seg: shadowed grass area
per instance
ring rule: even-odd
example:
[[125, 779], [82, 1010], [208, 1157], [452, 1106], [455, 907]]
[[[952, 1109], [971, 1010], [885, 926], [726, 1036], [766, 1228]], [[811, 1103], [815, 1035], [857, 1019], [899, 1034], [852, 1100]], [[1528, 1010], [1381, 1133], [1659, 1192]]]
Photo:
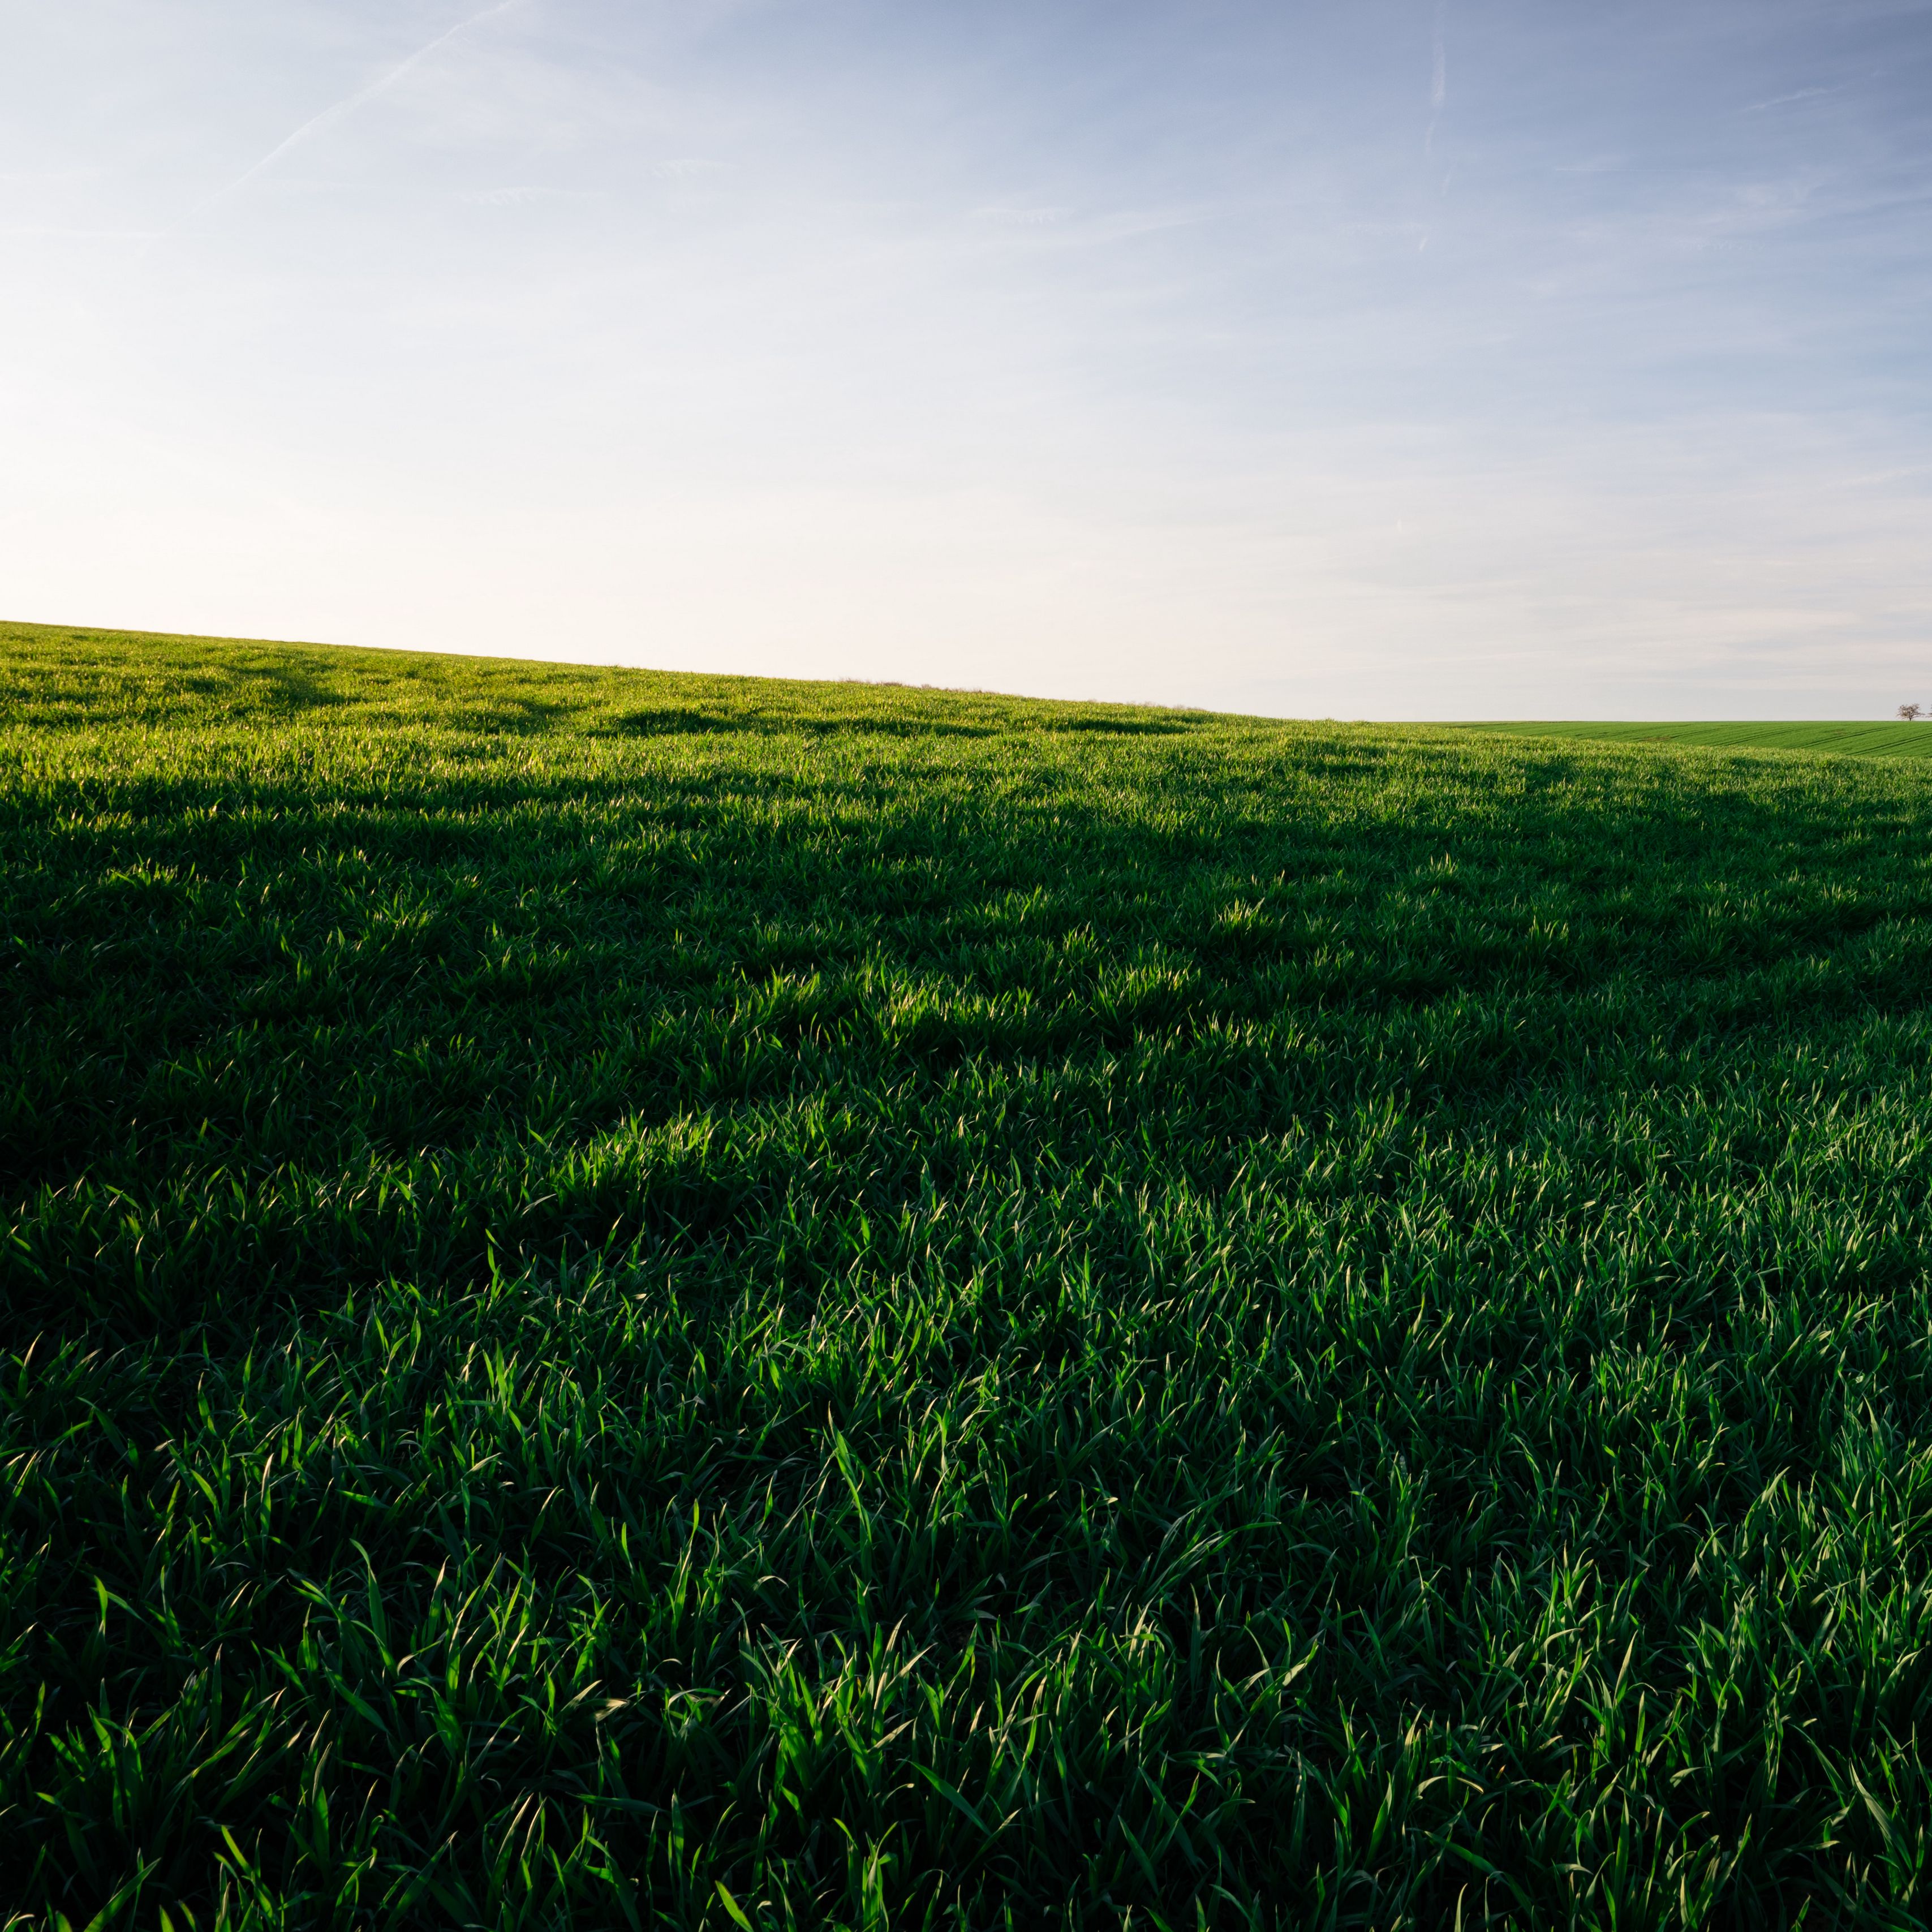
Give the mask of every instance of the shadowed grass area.
[[0, 1312], [0, 1890], [30, 1924], [621, 1925], [1646, 1925], [1922, 1922], [1931, 1799], [1919, 1737], [1932, 1696], [1931, 776], [1908, 764], [1642, 748], [10, 627], [0, 633], [4, 1292]]
[[1623, 742], [1854, 754], [1861, 755], [1916, 758], [1932, 756], [1932, 724], [1865, 721], [1859, 722], [1614, 723], [1601, 722], [1475, 724], [1462, 728], [1520, 737], [1548, 737]]

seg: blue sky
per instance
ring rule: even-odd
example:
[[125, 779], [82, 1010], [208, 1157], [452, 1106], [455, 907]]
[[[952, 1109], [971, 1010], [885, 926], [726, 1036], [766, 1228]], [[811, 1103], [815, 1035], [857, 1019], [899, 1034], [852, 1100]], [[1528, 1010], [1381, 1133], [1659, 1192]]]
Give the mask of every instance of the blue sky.
[[504, 4], [0, 0], [0, 611], [10, 616], [805, 676], [848, 676], [1343, 717], [1858, 716], [1932, 698], [1932, 1], [1333, 0], [1330, 4], [892, 0], [509, 0]]

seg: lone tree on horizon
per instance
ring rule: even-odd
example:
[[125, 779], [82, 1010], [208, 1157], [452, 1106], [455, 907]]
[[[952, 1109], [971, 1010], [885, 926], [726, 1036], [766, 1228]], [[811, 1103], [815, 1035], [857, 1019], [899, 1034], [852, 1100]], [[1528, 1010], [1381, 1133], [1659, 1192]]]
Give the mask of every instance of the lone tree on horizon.
[[1900, 705], [1898, 708], [1898, 716], [1900, 719], [1908, 722], [1915, 721], [1922, 716], [1922, 707], [1917, 704], [1908, 703]]

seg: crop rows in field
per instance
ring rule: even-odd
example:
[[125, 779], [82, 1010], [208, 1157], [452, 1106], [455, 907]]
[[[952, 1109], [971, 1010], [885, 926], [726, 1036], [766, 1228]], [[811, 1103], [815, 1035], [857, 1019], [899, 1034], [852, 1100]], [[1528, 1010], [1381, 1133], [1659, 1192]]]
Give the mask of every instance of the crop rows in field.
[[1556, 722], [1474, 724], [1463, 729], [1522, 737], [1546, 737], [1637, 744], [1850, 754], [1867, 756], [1916, 758], [1932, 756], [1932, 723], [1924, 726], [1900, 722]]

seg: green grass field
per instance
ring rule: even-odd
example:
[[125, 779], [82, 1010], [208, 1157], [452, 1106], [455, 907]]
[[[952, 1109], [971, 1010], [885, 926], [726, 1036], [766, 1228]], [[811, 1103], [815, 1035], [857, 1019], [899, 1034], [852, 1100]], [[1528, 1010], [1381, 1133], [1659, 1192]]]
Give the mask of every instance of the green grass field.
[[1492, 723], [1471, 725], [1467, 729], [1517, 736], [1542, 736], [1622, 742], [1706, 746], [1732, 750], [1748, 748], [1838, 752], [1886, 757], [1932, 758], [1932, 723], [1912, 724], [1895, 722], [1618, 723], [1594, 722]]
[[0, 630], [4, 1254], [0, 1323], [0, 1922], [10, 1926], [1445, 1926], [1922, 1925], [1928, 1912], [1932, 1706], [1932, 775], [1904, 760], [1750, 754], [159, 638]]

